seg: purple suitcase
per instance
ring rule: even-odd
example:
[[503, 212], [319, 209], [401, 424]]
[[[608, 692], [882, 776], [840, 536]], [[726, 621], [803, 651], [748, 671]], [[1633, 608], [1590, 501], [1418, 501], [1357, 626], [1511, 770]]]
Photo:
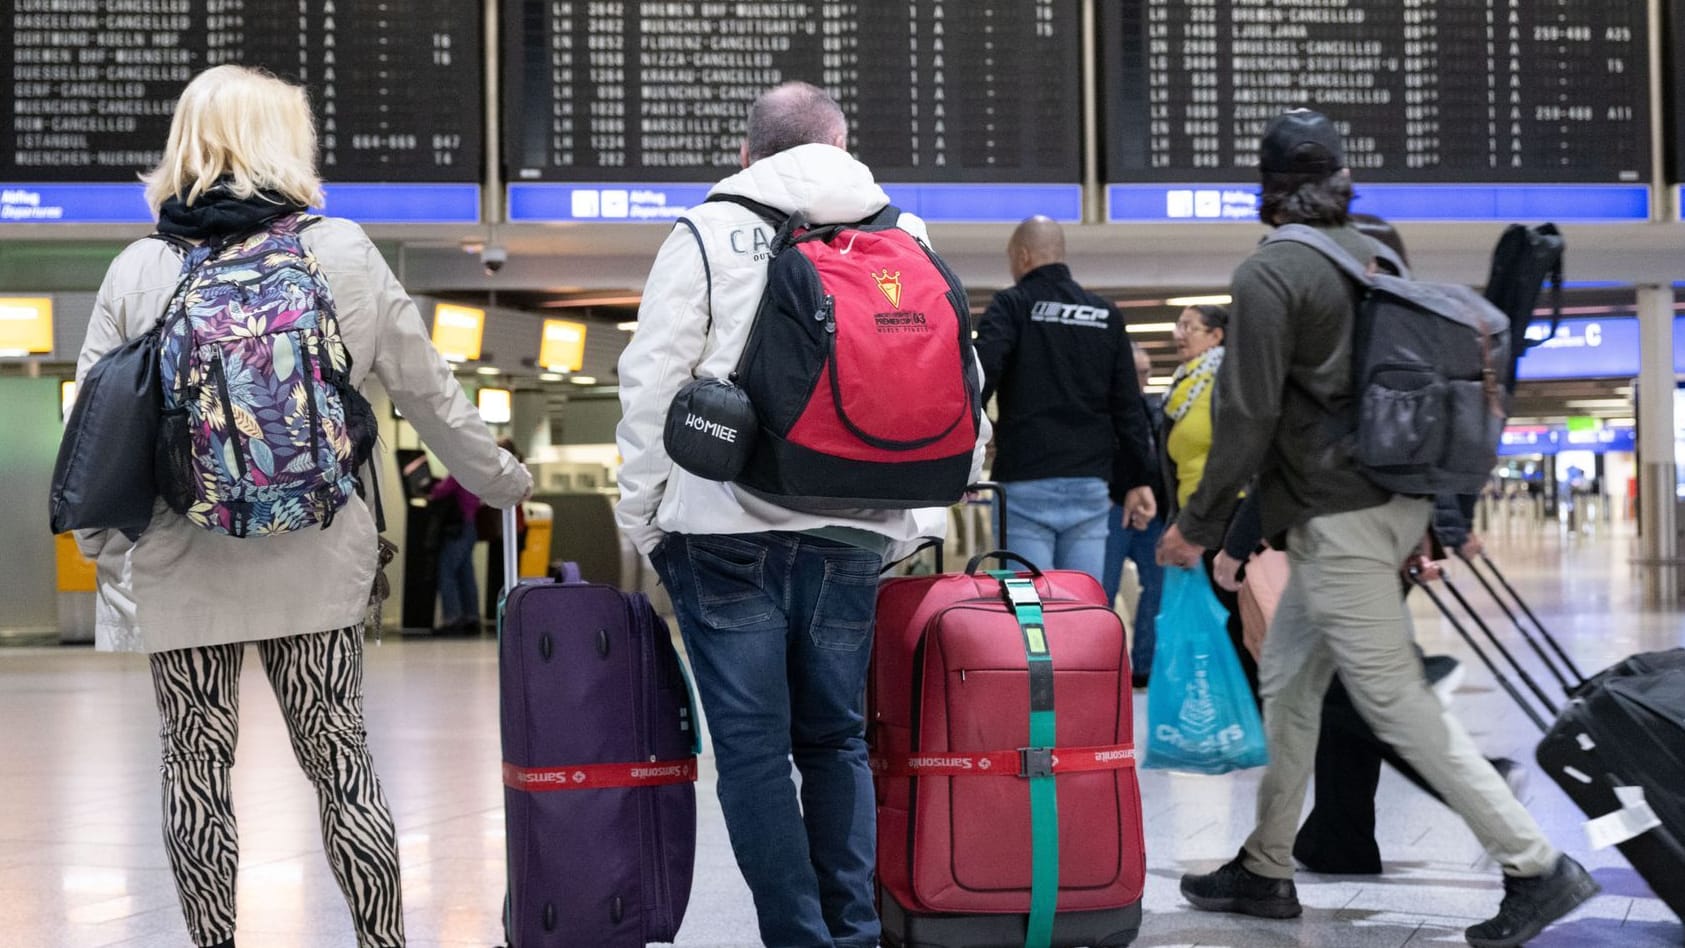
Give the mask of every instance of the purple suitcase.
[[[499, 613], [503, 769], [508, 867], [506, 930], [511, 948], [625, 948], [672, 941], [684, 916], [692, 883], [696, 827], [695, 791], [697, 736], [693, 702], [666, 625], [642, 595], [592, 583], [532, 580], [512, 585]], [[518, 559], [506, 550], [506, 564]]]

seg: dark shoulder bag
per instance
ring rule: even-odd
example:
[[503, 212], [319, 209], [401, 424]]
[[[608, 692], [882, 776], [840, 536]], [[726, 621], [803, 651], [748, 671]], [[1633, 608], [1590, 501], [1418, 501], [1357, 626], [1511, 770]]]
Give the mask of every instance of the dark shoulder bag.
[[[162, 330], [174, 301], [174, 293], [152, 328], [99, 358], [82, 381], [57, 455], [50, 493], [50, 528], [56, 533], [77, 529], [118, 529], [134, 541], [149, 524], [157, 495], [155, 466], [162, 401], [158, 357]], [[186, 242], [158, 235], [151, 235], [180, 247]]]

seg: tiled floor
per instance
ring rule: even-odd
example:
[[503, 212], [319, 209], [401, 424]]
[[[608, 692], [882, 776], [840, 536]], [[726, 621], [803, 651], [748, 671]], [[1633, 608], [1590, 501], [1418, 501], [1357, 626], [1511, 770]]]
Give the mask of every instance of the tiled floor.
[[[156, 722], [144, 659], [78, 650], [0, 649], [0, 946], [177, 946], [187, 944], [158, 833]], [[1383, 775], [1381, 844], [1388, 872], [1351, 882], [1300, 874], [1304, 918], [1286, 922], [1243, 921], [1189, 911], [1175, 891], [1180, 872], [1213, 866], [1230, 856], [1249, 827], [1256, 773], [1213, 778], [1147, 772], [1142, 779], [1150, 872], [1140, 946], [1390, 946], [1461, 942], [1461, 928], [1493, 911], [1501, 893], [1498, 875], [1456, 818], [1389, 772]], [[367, 691], [373, 747], [401, 834], [407, 921], [412, 946], [487, 946], [498, 942], [503, 880], [494, 647], [490, 641], [389, 641], [369, 648]], [[253, 652], [248, 659], [236, 795], [242, 830], [239, 939], [242, 948], [349, 946], [353, 943], [342, 903], [320, 851], [313, 794], [296, 767]], [[1495, 554], [1587, 671], [1632, 651], [1685, 644], [1685, 616], [1643, 609], [1626, 563], [1628, 538], [1591, 539], [1524, 528], [1500, 539]], [[1577, 811], [1555, 787], [1535, 774], [1528, 803], [1555, 840], [1593, 869], [1605, 894], [1534, 943], [1554, 946], [1681, 945], [1685, 931], [1615, 851], [1588, 851]], [[705, 760], [698, 881], [679, 945], [742, 948], [756, 944], [749, 897], [730, 857]], [[1527, 759], [1538, 734], [1423, 601], [1416, 604], [1419, 632], [1430, 651], [1452, 651], [1472, 665], [1455, 705], [1487, 752]]]

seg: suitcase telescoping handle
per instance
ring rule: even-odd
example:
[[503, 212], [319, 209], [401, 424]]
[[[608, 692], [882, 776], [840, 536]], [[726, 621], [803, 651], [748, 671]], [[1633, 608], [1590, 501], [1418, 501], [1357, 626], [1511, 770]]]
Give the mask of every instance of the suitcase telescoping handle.
[[[967, 483], [965, 493], [994, 492], [994, 511], [999, 520], [994, 531], [994, 549], [1006, 549], [1006, 489], [991, 480], [980, 480], [976, 483]], [[906, 562], [927, 549], [934, 551], [937, 558], [937, 573], [948, 573], [942, 555], [945, 545], [943, 541], [926, 541], [897, 562]], [[896, 562], [892, 562], [883, 568], [883, 573], [890, 573]]]
[[[1499, 684], [1542, 732], [1549, 732], [1549, 725], [1545, 719], [1521, 693], [1453, 611], [1445, 600], [1439, 596], [1417, 568], [1412, 567], [1409, 572], [1410, 578], [1423, 591], [1481, 661], [1492, 673]], [[1493, 644], [1502, 649], [1501, 644], [1481, 622]], [[1514, 658], [1510, 655], [1510, 662], [1514, 665]], [[1482, 621], [1474, 614], [1476, 622]]]
[[517, 514], [518, 506], [513, 505], [502, 510], [502, 535], [500, 540], [503, 554], [504, 574], [504, 594], [508, 595], [518, 583], [519, 569], [518, 557]]

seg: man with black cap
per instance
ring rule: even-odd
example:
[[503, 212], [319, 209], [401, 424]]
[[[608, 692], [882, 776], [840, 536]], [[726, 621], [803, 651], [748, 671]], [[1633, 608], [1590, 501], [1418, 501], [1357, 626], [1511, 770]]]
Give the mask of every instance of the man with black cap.
[[[1285, 536], [1291, 571], [1259, 664], [1271, 762], [1259, 786], [1257, 826], [1235, 859], [1210, 874], [1183, 876], [1181, 892], [1196, 908], [1282, 918], [1299, 916], [1292, 848], [1317, 744], [1322, 698], [1337, 671], [1361, 715], [1460, 815], [1505, 874], [1505, 894], [1497, 916], [1466, 930], [1470, 945], [1518, 946], [1595, 894], [1599, 887], [1576, 861], [1555, 849], [1456, 719], [1448, 715], [1424, 681], [1397, 586], [1397, 570], [1425, 536], [1433, 499], [1392, 494], [1365, 479], [1345, 448], [1352, 417], [1351, 338], [1359, 290], [1333, 262], [1308, 245], [1267, 241], [1234, 272], [1228, 351], [1215, 388], [1213, 447], [1199, 488], [1160, 542], [1160, 562], [1192, 566], [1202, 549], [1220, 546], [1238, 495], [1255, 473], [1265, 536]], [[1316, 227], [1360, 261], [1375, 258], [1374, 245], [1349, 223], [1350, 182], [1339, 133], [1326, 116], [1297, 109], [1270, 122], [1260, 146], [1261, 219], [1272, 227], [1295, 223]]]

